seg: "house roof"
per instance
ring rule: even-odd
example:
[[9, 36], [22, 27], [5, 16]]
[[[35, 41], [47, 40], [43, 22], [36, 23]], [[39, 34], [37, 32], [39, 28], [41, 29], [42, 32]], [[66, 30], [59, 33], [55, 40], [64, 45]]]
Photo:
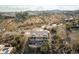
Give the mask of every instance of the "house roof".
[[42, 30], [39, 29], [37, 30], [35, 30], [31, 31], [31, 36], [38, 36], [36, 37], [48, 36], [49, 32], [49, 31], [41, 29]]

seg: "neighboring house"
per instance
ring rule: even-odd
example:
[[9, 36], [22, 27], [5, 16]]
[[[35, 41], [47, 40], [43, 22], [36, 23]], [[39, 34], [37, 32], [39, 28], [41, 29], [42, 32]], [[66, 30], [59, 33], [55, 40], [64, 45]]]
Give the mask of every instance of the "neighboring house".
[[16, 15], [13, 13], [4, 13], [0, 15], [3, 17], [5, 18], [3, 19], [10, 19], [11, 18], [12, 19], [13, 17], [14, 19]]
[[5, 47], [4, 45], [0, 45], [0, 54], [10, 54], [14, 52], [14, 48], [12, 47]]

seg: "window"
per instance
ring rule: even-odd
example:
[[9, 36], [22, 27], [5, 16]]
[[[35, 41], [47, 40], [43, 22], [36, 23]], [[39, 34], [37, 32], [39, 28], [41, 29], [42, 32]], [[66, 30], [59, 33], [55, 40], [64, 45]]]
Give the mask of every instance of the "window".
[[43, 39], [48, 39], [47, 35], [43, 35]]
[[36, 36], [34, 35], [32, 35], [31, 39], [36, 39]]

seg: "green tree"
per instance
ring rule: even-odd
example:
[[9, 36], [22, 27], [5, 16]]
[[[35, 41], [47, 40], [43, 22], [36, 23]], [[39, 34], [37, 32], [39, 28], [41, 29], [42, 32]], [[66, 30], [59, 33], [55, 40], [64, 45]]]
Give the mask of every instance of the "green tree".
[[26, 12], [18, 12], [20, 13], [16, 13], [16, 18], [14, 18], [18, 21], [25, 20], [28, 15], [28, 13]]

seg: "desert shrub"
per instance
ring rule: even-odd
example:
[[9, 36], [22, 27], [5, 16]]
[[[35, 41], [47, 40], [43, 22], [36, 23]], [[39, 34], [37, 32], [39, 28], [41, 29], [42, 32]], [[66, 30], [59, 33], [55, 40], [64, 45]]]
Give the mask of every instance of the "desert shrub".
[[49, 46], [47, 42], [46, 44], [42, 45], [41, 48], [41, 52], [44, 53], [48, 53], [49, 49]]
[[24, 42], [25, 38], [26, 39], [24, 35], [14, 35], [14, 40], [13, 38], [10, 42], [11, 46], [12, 46], [16, 48], [16, 52], [19, 53], [23, 52], [22, 51], [23, 46]]
[[51, 29], [51, 33], [55, 33], [56, 35], [56, 29]]

